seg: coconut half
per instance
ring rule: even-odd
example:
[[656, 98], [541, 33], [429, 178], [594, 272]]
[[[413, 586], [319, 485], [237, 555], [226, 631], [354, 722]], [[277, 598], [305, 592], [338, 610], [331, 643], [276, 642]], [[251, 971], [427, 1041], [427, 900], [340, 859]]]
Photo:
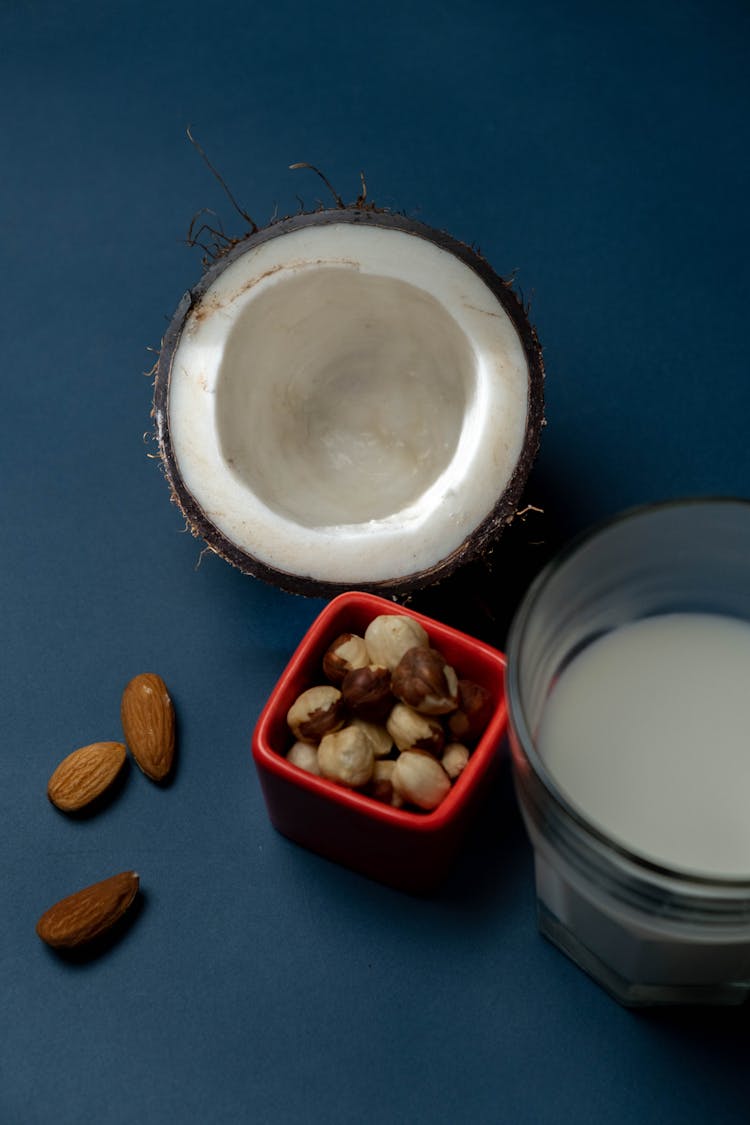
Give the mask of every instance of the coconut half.
[[161, 456], [174, 497], [192, 530], [232, 565], [295, 592], [323, 596], [353, 588], [397, 595], [432, 583], [487, 549], [514, 514], [539, 442], [543, 416], [543, 368], [539, 343], [516, 294], [472, 248], [409, 218], [360, 206], [300, 214], [250, 234], [209, 268], [198, 285], [184, 296], [165, 336], [156, 372], [154, 413]]

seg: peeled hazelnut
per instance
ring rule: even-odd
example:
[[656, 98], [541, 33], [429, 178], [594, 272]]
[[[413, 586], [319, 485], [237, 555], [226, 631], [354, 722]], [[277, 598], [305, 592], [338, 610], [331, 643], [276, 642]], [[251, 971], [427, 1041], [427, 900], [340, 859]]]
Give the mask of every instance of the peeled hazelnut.
[[432, 810], [438, 806], [450, 790], [452, 782], [443, 768], [429, 753], [411, 750], [402, 753], [397, 760], [391, 776], [391, 780], [394, 790], [410, 803], [424, 810]]
[[384, 719], [389, 713], [394, 701], [391, 691], [391, 673], [385, 666], [370, 664], [365, 667], [354, 669], [345, 676], [341, 686], [341, 690], [346, 707], [355, 716], [370, 722], [377, 722]]
[[398, 699], [424, 714], [441, 715], [455, 710], [458, 704], [458, 680], [455, 672], [438, 651], [422, 647], [413, 647], [404, 654], [393, 672], [391, 690]]
[[324, 736], [318, 749], [318, 762], [322, 776], [351, 788], [361, 788], [368, 783], [373, 773], [374, 757], [371, 741], [361, 729], [350, 726]]
[[381, 724], [371, 723], [356, 717], [349, 725], [359, 728], [371, 741], [373, 748], [373, 752], [376, 759], [384, 758], [389, 754], [393, 746], [393, 742], [385, 727]]
[[444, 742], [444, 730], [439, 722], [419, 713], [405, 704], [397, 703], [393, 708], [386, 722], [386, 729], [399, 750], [422, 749], [436, 755], [441, 752]]
[[383, 665], [392, 671], [407, 650], [416, 646], [429, 647], [429, 638], [422, 626], [416, 621], [408, 616], [387, 614], [376, 617], [367, 627], [364, 638], [372, 663]]
[[337, 638], [329, 647], [323, 658], [323, 670], [326, 676], [332, 683], [340, 685], [347, 673], [353, 669], [366, 666], [370, 661], [367, 648], [364, 639], [356, 634], [344, 633]]
[[459, 740], [474, 742], [482, 735], [492, 715], [494, 707], [491, 693], [480, 685], [468, 680], [462, 679], [458, 681], [458, 710], [448, 718], [448, 725], [452, 735]]
[[457, 742], [452, 742], [445, 747], [441, 760], [441, 765], [451, 780], [455, 780], [462, 772], [469, 760], [470, 753], [467, 747]]
[[345, 717], [342, 694], [339, 690], [331, 686], [325, 685], [310, 688], [300, 695], [287, 713], [287, 723], [297, 740], [312, 743], [318, 742], [325, 734], [339, 729], [344, 725]]
[[286, 758], [293, 764], [306, 771], [320, 776], [320, 769], [318, 764], [317, 749], [314, 745], [304, 742], [296, 741], [287, 753]]
[[381, 802], [399, 807], [404, 803], [403, 798], [393, 790], [392, 776], [396, 763], [392, 760], [375, 761], [372, 776], [367, 788], [368, 795]]

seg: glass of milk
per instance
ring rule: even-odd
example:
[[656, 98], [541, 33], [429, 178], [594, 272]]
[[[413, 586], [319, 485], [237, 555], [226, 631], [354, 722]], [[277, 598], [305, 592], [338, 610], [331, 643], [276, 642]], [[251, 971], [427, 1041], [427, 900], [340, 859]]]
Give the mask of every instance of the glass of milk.
[[629, 1006], [665, 1003], [737, 1004], [750, 994], [750, 501], [721, 499], [669, 502], [629, 512], [576, 541], [537, 578], [517, 612], [508, 641], [507, 686], [515, 785], [534, 853], [539, 929], [621, 1002]]

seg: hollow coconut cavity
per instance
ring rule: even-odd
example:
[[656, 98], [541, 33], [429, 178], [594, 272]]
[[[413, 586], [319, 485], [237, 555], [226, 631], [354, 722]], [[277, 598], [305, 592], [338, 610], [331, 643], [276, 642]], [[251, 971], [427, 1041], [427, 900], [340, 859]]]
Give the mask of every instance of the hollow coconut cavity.
[[543, 413], [543, 369], [539, 344], [518, 297], [476, 252], [446, 235], [400, 215], [353, 207], [297, 215], [248, 236], [217, 261], [183, 299], [165, 337], [156, 372], [154, 415], [162, 460], [176, 500], [191, 527], [217, 553], [242, 570], [299, 593], [324, 595], [355, 588], [397, 595], [433, 582], [487, 549], [514, 514], [538, 445]]

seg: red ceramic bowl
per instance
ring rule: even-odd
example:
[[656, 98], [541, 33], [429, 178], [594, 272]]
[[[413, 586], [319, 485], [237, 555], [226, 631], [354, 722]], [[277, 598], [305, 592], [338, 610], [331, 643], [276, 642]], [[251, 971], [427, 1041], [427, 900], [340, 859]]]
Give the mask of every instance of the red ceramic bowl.
[[[507, 724], [505, 693], [505, 658], [500, 652], [454, 629], [374, 595], [354, 592], [337, 596], [324, 609], [307, 632], [274, 689], [259, 718], [253, 736], [253, 755], [271, 822], [285, 836], [326, 857], [380, 881], [418, 894], [433, 889], [449, 870], [480, 797], [497, 763]], [[438, 808], [428, 813], [395, 808], [309, 773], [287, 761], [284, 756], [291, 743], [285, 717], [292, 703], [306, 688], [325, 682], [321, 669], [323, 653], [342, 632], [363, 633], [373, 617], [387, 613], [407, 615], [424, 625], [433, 646], [439, 649], [461, 677], [477, 682], [490, 691], [495, 703], [493, 715], [464, 770]]]

